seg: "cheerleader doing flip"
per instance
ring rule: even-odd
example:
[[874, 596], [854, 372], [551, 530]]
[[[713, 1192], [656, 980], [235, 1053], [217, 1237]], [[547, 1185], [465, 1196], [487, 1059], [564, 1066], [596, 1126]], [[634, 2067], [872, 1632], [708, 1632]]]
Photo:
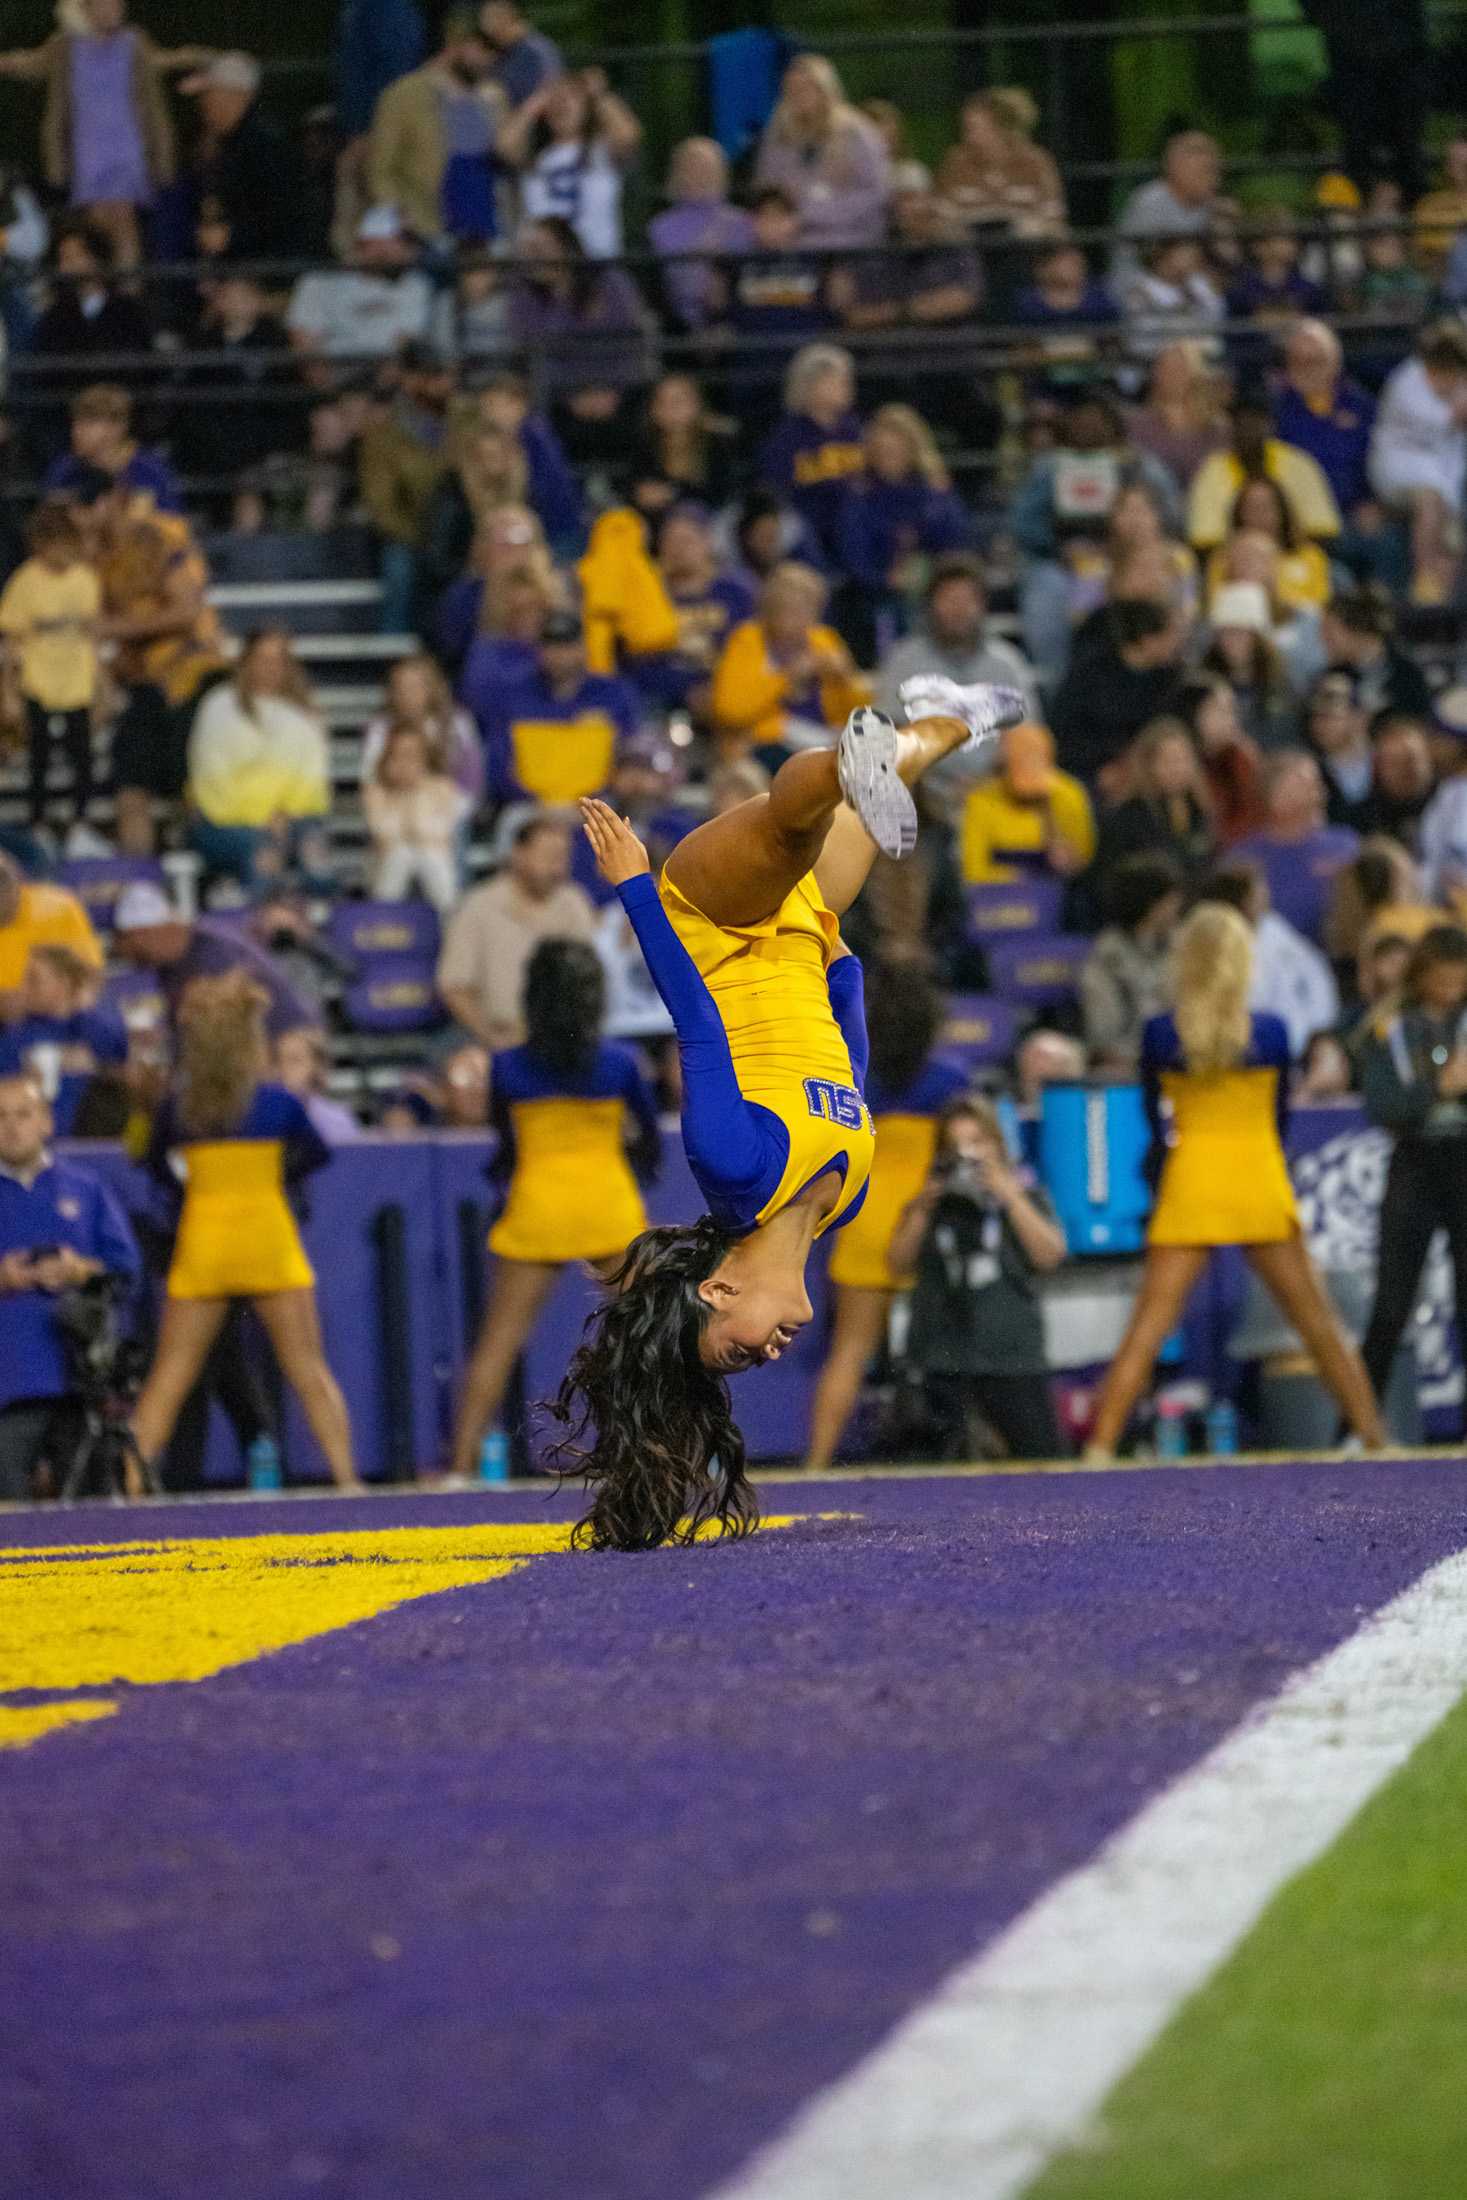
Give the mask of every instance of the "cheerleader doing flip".
[[565, 1431], [559, 1455], [585, 1473], [593, 1498], [577, 1537], [593, 1548], [639, 1549], [690, 1537], [706, 1520], [743, 1534], [758, 1518], [726, 1377], [777, 1359], [812, 1316], [804, 1270], [813, 1242], [858, 1211], [870, 1171], [875, 1137], [862, 1089], [867, 1057], [860, 965], [840, 940], [839, 917], [861, 890], [878, 849], [900, 858], [915, 846], [916, 814], [909, 787], [944, 756], [1023, 714], [1023, 700], [1004, 690], [945, 687], [934, 709], [925, 688], [904, 702], [917, 722], [900, 732], [872, 710], [854, 713], [836, 749], [806, 752], [784, 763], [768, 793], [702, 825], [678, 845], [657, 884], [640, 841], [605, 803], [583, 802], [585, 829], [603, 875], [618, 892], [676, 1028], [683, 1074], [682, 1129], [687, 1156], [709, 1211], [693, 1226], [649, 1229], [632, 1243], [571, 1364], [554, 1409]]

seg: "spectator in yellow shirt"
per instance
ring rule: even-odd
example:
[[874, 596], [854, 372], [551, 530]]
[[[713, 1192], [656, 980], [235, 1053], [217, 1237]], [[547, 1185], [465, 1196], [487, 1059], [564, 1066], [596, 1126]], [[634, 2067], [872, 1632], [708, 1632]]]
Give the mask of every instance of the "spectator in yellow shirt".
[[23, 706], [29, 753], [29, 807], [33, 830], [46, 824], [49, 770], [57, 749], [63, 752], [71, 773], [71, 806], [75, 826], [84, 825], [93, 789], [92, 754], [93, 714], [99, 683], [97, 635], [102, 589], [74, 519], [64, 504], [46, 503], [37, 510], [28, 529], [31, 556], [15, 571], [0, 598], [0, 634], [4, 641], [4, 681]]
[[757, 617], [733, 628], [714, 667], [711, 709], [725, 758], [755, 748], [771, 752], [760, 759], [773, 768], [793, 750], [828, 744], [830, 732], [844, 724], [851, 711], [870, 700], [870, 687], [858, 674], [847, 647], [833, 629], [820, 622], [826, 599], [826, 584], [812, 568], [791, 560], [775, 566], [761, 592]]
[[1194, 476], [1188, 502], [1187, 533], [1195, 549], [1208, 552], [1224, 540], [1237, 495], [1248, 480], [1262, 475], [1276, 483], [1289, 503], [1297, 532], [1303, 540], [1327, 540], [1339, 534], [1342, 521], [1330, 484], [1316, 460], [1302, 450], [1272, 435], [1272, 414], [1266, 398], [1244, 395], [1235, 400], [1230, 417], [1230, 447], [1207, 458]]
[[1234, 502], [1228, 538], [1211, 553], [1206, 571], [1209, 606], [1235, 577], [1231, 554], [1240, 537], [1264, 537], [1276, 550], [1271, 593], [1276, 611], [1291, 615], [1299, 610], [1325, 608], [1333, 592], [1329, 560], [1319, 544], [1301, 537], [1290, 501], [1279, 484], [1267, 476], [1255, 476], [1245, 483]]
[[1088, 867], [1096, 848], [1096, 829], [1090, 797], [1081, 781], [1057, 768], [1052, 734], [1042, 725], [1027, 723], [1009, 729], [1001, 736], [999, 769], [968, 794], [961, 823], [961, 860], [964, 879], [969, 885], [1008, 884], [1037, 875], [1068, 878]]
[[91, 969], [101, 971], [104, 955], [83, 906], [73, 894], [58, 886], [27, 882], [13, 858], [0, 852], [0, 1021], [13, 1021], [23, 1013], [22, 984], [32, 949], [43, 946], [65, 946]]
[[211, 688], [198, 709], [190, 736], [188, 792], [193, 814], [193, 840], [211, 874], [234, 877], [247, 887], [294, 872], [303, 884], [323, 883], [326, 865], [321, 827], [329, 806], [328, 747], [324, 725], [312, 704], [309, 688], [284, 630], [264, 629], [249, 639], [230, 679]]

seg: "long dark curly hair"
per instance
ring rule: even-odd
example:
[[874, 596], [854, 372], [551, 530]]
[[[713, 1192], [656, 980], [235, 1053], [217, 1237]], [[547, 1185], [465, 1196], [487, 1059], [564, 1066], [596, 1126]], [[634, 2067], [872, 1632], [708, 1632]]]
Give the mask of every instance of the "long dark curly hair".
[[576, 940], [548, 939], [537, 945], [527, 968], [523, 999], [528, 1049], [544, 1066], [560, 1077], [571, 1079], [589, 1069], [596, 1057], [605, 1002], [605, 978], [599, 958], [588, 944]]
[[716, 1521], [725, 1536], [742, 1537], [758, 1526], [757, 1502], [746, 1475], [746, 1445], [734, 1419], [727, 1382], [699, 1358], [699, 1344], [710, 1313], [697, 1290], [735, 1241], [708, 1216], [691, 1226], [650, 1228], [633, 1241], [619, 1269], [609, 1279], [609, 1296], [591, 1315], [550, 1412], [563, 1431], [552, 1454], [563, 1471], [583, 1474], [592, 1499], [572, 1538], [582, 1549], [636, 1551], [692, 1541], [702, 1527]]

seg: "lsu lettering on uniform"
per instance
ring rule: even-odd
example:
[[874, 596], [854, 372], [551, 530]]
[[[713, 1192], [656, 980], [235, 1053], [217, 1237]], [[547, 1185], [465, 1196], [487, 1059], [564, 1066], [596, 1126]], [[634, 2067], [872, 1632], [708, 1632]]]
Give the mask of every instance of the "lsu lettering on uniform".
[[866, 1080], [866, 1096], [875, 1126], [875, 1153], [866, 1201], [851, 1226], [843, 1232], [831, 1260], [830, 1277], [837, 1284], [863, 1289], [900, 1290], [912, 1279], [892, 1270], [887, 1252], [902, 1212], [920, 1193], [932, 1166], [937, 1147], [937, 1118], [948, 1102], [969, 1088], [964, 1071], [942, 1061], [929, 1061], [910, 1084], [895, 1093], [882, 1090], [874, 1076]]
[[683, 1070], [683, 1134], [688, 1160], [713, 1217], [724, 1228], [745, 1235], [794, 1202], [816, 1179], [833, 1170], [840, 1178], [840, 1196], [816, 1235], [852, 1219], [864, 1200], [876, 1140], [863, 1090], [867, 1056], [861, 967], [856, 957], [839, 953], [839, 926], [810, 874], [800, 881], [775, 914], [760, 924], [728, 928], [712, 922], [664, 876], [660, 886], [644, 873], [617, 888], [656, 985], [675, 1022]]
[[1250, 1245], [1286, 1241], [1299, 1231], [1299, 1217], [1283, 1148], [1288, 1116], [1289, 1041], [1286, 1026], [1275, 1015], [1253, 1014], [1248, 1048], [1236, 1068], [1202, 1074], [1188, 1070], [1173, 1016], [1155, 1016], [1144, 1025], [1140, 1066], [1144, 1101], [1162, 1163], [1147, 1242], [1163, 1246]]
[[642, 1151], [655, 1154], [659, 1138], [655, 1101], [629, 1050], [603, 1043], [582, 1075], [570, 1077], [554, 1075], [526, 1045], [495, 1055], [492, 1066], [491, 1119], [501, 1141], [493, 1173], [508, 1184], [503, 1208], [488, 1240], [492, 1251], [503, 1258], [545, 1264], [601, 1260], [620, 1255], [648, 1223], [628, 1152], [628, 1132], [635, 1126]]
[[331, 1154], [297, 1097], [281, 1087], [264, 1083], [257, 1088], [238, 1128], [227, 1136], [197, 1138], [183, 1132], [171, 1103], [159, 1114], [149, 1157], [160, 1176], [182, 1189], [182, 1203], [166, 1294], [175, 1300], [251, 1297], [312, 1287], [315, 1279], [288, 1196], [288, 1188], [330, 1161]]

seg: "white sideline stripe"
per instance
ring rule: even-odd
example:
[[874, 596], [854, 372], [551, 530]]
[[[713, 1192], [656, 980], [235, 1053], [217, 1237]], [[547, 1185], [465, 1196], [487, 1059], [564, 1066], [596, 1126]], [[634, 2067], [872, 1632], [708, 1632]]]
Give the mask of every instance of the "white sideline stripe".
[[792, 2125], [709, 2200], [1015, 2200], [1059, 2149], [1084, 2138], [1108, 2094], [1251, 1927], [1279, 1889], [1319, 1856], [1467, 1689], [1467, 1550], [1436, 1565], [1331, 1653], [1287, 1683], [1206, 1757], [941, 1987], [862, 2062], [802, 2110]]

